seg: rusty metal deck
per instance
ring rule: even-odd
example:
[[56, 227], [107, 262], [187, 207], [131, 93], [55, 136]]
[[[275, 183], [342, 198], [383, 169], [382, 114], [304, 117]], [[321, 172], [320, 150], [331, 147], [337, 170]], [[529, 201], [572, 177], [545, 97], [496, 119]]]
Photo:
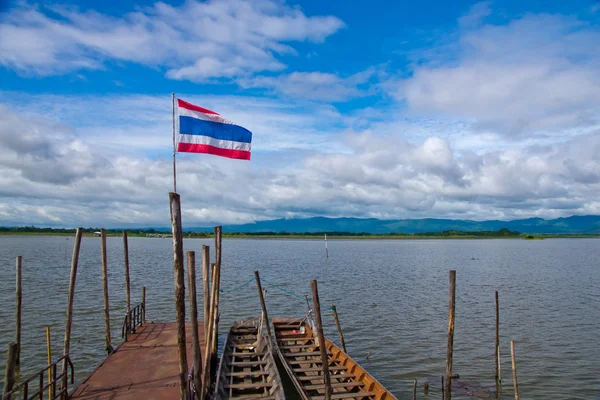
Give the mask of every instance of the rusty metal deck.
[[[176, 323], [147, 323], [137, 329], [136, 334], [130, 334], [127, 340], [99, 366], [92, 373], [88, 378], [80, 383], [73, 392], [72, 399], [100, 400], [117, 399], [173, 399], [179, 397], [179, 382], [178, 377], [179, 369], [177, 347], [177, 328]], [[188, 364], [191, 368], [193, 358], [191, 324], [186, 322], [186, 344]], [[204, 350], [204, 330], [203, 323], [199, 323], [199, 334], [203, 362], [205, 357]]]

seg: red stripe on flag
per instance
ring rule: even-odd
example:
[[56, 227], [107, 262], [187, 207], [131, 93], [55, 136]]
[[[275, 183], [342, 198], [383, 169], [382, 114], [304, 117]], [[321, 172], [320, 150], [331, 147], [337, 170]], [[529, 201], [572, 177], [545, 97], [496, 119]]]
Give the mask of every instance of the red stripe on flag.
[[225, 149], [203, 144], [179, 143], [177, 149], [178, 152], [204, 153], [235, 159], [250, 160], [251, 153], [248, 151], [241, 150]]
[[219, 114], [215, 112], [210, 110], [190, 103], [180, 99], [178, 99], [178, 106], [186, 109], [200, 112], [210, 114], [219, 115]]

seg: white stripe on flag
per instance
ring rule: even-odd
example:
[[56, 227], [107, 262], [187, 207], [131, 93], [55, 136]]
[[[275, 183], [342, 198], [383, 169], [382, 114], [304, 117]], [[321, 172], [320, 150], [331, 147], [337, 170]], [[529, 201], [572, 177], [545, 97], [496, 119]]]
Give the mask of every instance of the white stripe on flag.
[[219, 115], [217, 114], [210, 114], [188, 109], [182, 107], [178, 107], [179, 116], [186, 116], [196, 118], [201, 120], [210, 121], [218, 123], [228, 124], [235, 125], [232, 121], [227, 120]]
[[245, 151], [251, 151], [251, 144], [249, 143], [215, 139], [207, 136], [183, 134], [178, 134], [178, 143], [200, 144], [209, 145], [217, 148], [238, 150]]

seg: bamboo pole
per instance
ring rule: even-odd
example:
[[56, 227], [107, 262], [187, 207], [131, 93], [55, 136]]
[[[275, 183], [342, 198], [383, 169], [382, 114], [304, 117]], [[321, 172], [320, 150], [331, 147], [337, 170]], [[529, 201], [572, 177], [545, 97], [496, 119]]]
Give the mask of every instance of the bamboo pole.
[[328, 357], [323, 330], [318, 289], [318, 285], [316, 280], [312, 280], [311, 283], [314, 307], [315, 319], [319, 344], [325, 388], [325, 400], [331, 400], [332, 390], [328, 365]]
[[[206, 339], [205, 348], [205, 357], [203, 370], [202, 377], [202, 387], [201, 400], [203, 400], [207, 396], [210, 383], [210, 375], [211, 377], [210, 369], [211, 365], [210, 352], [212, 348], [212, 343], [213, 337], [212, 332], [213, 322], [215, 315], [215, 300], [216, 296], [217, 286], [213, 284], [211, 294], [211, 303], [208, 325], [208, 329], [205, 335]], [[214, 283], [216, 279], [217, 268], [213, 268], [212, 275], [212, 279]]]
[[429, 391], [429, 384], [428, 382], [424, 382], [424, 394], [427, 395], [428, 395]]
[[187, 388], [187, 368], [185, 321], [185, 295], [184, 262], [181, 214], [180, 194], [170, 192], [170, 205], [172, 228], [173, 242], [174, 264], [175, 298], [177, 329], [177, 335], [179, 370], [180, 396], [181, 400], [186, 400]]
[[212, 338], [211, 343], [211, 376], [213, 377], [216, 372], [217, 368], [218, 329], [218, 325], [220, 318], [219, 308], [220, 292], [220, 266], [219, 268], [213, 263], [212, 267], [216, 272], [213, 276], [213, 287], [216, 287], [214, 300], [210, 302], [214, 308], [214, 315], [211, 321], [211, 334]]
[[142, 310], [142, 323], [145, 323], [146, 321], [146, 288], [145, 285], [142, 289], [142, 305], [143, 303]]
[[256, 270], [254, 272], [256, 280], [261, 306], [265, 321], [267, 329], [268, 336], [270, 348], [272, 353], [274, 350], [274, 345], [268, 316], [267, 311], [266, 305], [262, 289], [259, 272], [260, 271]]
[[2, 398], [5, 399], [10, 400], [10, 397], [4, 397], [13, 389], [15, 382], [15, 378], [16, 360], [18, 348], [18, 344], [15, 342], [11, 342], [8, 347], [7, 352], [6, 366], [5, 373], [3, 394]]
[[519, 393], [517, 377], [517, 371], [515, 355], [514, 341], [512, 339], [510, 342], [511, 351], [512, 367], [513, 376], [513, 380], [515, 395], [515, 400], [519, 400]]
[[325, 243], [326, 257], [327, 259], [328, 257], [328, 249], [327, 240], [327, 236], [325, 233], [324, 239]]
[[454, 338], [455, 316], [455, 291], [456, 271], [452, 269], [449, 274], [449, 295], [448, 318], [448, 337], [447, 348], [446, 371], [446, 399], [451, 400], [452, 371], [453, 359], [453, 344]]
[[17, 344], [16, 357], [16, 365], [20, 365], [21, 342], [22, 322], [22, 256], [17, 256], [16, 259], [16, 325], [16, 337], [15, 339]]
[[343, 334], [339, 320], [339, 318], [335, 304], [332, 304], [331, 308], [332, 310], [336, 326], [340, 340], [341, 345], [344, 352], [345, 353], [347, 354], [347, 352]]
[[[52, 354], [51, 345], [50, 326], [46, 326], [46, 330], [47, 352], [47, 361], [49, 367], [52, 363]], [[53, 400], [51, 384], [52, 382], [52, 368], [48, 368], [48, 396], [49, 400]]]
[[500, 384], [502, 383], [501, 366], [500, 352], [500, 348], [498, 347], [497, 351], [498, 361], [498, 383]]
[[206, 329], [209, 322], [210, 308], [210, 247], [203, 244], [202, 249], [202, 268], [203, 290], [203, 295], [204, 299], [203, 304], [203, 313], [204, 311], [203, 319], [205, 331], [205, 336], [207, 331]]
[[[63, 353], [63, 356], [68, 355], [70, 351], [70, 347], [72, 323], [73, 313], [74, 299], [76, 280], [78, 265], [79, 254], [83, 232], [83, 228], [77, 228], [74, 243], [70, 273], [67, 308], [66, 313], [66, 318]], [[62, 364], [62, 371], [65, 375], [67, 372], [67, 363], [65, 359]]]
[[220, 316], [219, 310], [220, 292], [221, 261], [222, 259], [222, 226], [217, 226], [214, 228], [215, 244], [215, 262], [218, 272], [216, 281], [213, 281], [213, 285], [217, 284], [216, 302], [215, 304], [216, 308], [213, 333], [214, 336], [213, 341], [213, 346], [211, 355], [212, 371], [216, 372], [217, 362], [218, 336], [218, 332]]
[[193, 376], [192, 376], [196, 391], [196, 397], [199, 398], [200, 393], [202, 390], [201, 377], [201, 358], [198, 327], [198, 313], [197, 308], [196, 285], [195, 256], [195, 252], [191, 251], [187, 251], [188, 271], [188, 283], [190, 303], [190, 319], [192, 327], [193, 347]]
[[128, 313], [131, 307], [130, 296], [130, 282], [129, 265], [128, 242], [128, 235], [126, 230], [123, 230], [122, 234], [124, 250], [124, 261], [125, 273], [126, 295], [126, 309]]
[[106, 233], [106, 229], [102, 228], [101, 231], [101, 253], [102, 275], [104, 302], [105, 335], [106, 347], [107, 352], [109, 355], [112, 351], [111, 341], [110, 320], [110, 311], [109, 304], [108, 287], [107, 264], [107, 254]]
[[495, 315], [496, 319], [495, 332], [495, 349], [494, 353], [495, 357], [495, 378], [497, 383], [499, 379], [499, 296], [498, 291], [495, 291]]

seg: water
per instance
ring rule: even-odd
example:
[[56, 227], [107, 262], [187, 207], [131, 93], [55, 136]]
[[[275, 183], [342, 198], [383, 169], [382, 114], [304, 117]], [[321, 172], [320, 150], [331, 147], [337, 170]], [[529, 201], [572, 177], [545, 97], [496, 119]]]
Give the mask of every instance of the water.
[[[222, 288], [226, 290], [246, 282], [258, 268], [263, 278], [299, 295], [310, 294], [310, 279], [318, 279], [326, 335], [337, 343], [337, 336], [329, 307], [333, 302], [337, 305], [349, 353], [400, 399], [412, 397], [412, 379], [419, 379], [418, 398], [423, 398], [422, 383], [427, 377], [444, 375], [446, 341], [449, 269], [457, 269], [457, 289], [454, 372], [460, 374], [462, 380], [492, 385], [494, 369], [494, 290], [500, 291], [500, 333], [503, 386], [502, 398], [513, 398], [509, 340], [515, 340], [521, 399], [581, 399], [600, 398], [600, 271], [598, 267], [600, 241], [593, 239], [555, 239], [540, 241], [510, 240], [435, 240], [411, 241], [329, 240], [330, 259], [326, 260], [323, 242], [310, 240], [244, 240], [224, 239], [223, 244]], [[5, 366], [6, 347], [14, 335], [14, 272], [16, 255], [23, 255], [23, 329], [22, 374], [27, 377], [46, 363], [45, 325], [51, 326], [54, 355], [62, 352], [70, 257], [74, 239], [61, 237], [0, 237], [0, 342], [0, 366]], [[104, 330], [99, 238], [85, 237], [82, 244], [75, 299], [72, 351], [78, 381], [87, 376], [104, 357]], [[147, 286], [147, 320], [175, 321], [171, 239], [129, 238], [132, 303], [140, 302], [142, 286]], [[113, 343], [118, 343], [125, 307], [124, 270], [121, 238], [108, 238], [109, 286]], [[221, 294], [222, 333], [233, 320], [257, 316], [260, 309], [256, 286], [252, 283], [238, 290]], [[265, 284], [270, 317], [304, 316], [306, 302]], [[185, 250], [195, 250], [199, 261], [201, 244], [213, 245], [211, 240], [186, 239]], [[430, 398], [440, 398], [438, 380], [431, 382]], [[199, 296], [200, 316], [203, 299]]]

